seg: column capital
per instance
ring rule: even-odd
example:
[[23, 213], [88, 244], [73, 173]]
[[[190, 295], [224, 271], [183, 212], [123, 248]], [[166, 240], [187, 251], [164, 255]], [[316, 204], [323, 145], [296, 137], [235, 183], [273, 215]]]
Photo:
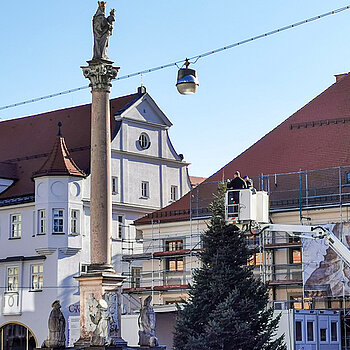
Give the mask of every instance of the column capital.
[[81, 66], [83, 73], [84, 77], [90, 80], [90, 85], [89, 85], [92, 89], [92, 91], [101, 91], [110, 92], [110, 87], [112, 86], [111, 81], [116, 78], [120, 67], [113, 67], [112, 64], [113, 62], [105, 60], [93, 60], [88, 62], [89, 66]]

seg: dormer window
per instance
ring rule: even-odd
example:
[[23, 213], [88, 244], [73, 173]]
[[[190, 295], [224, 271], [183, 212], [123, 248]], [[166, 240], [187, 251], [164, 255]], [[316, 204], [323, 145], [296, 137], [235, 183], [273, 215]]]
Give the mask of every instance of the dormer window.
[[140, 134], [138, 141], [139, 145], [141, 148], [142, 149], [147, 149], [149, 148], [151, 143], [148, 134], [147, 134], [143, 132], [143, 133]]
[[6, 189], [12, 185], [14, 181], [12, 180], [11, 180], [0, 178], [0, 193], [4, 192]]

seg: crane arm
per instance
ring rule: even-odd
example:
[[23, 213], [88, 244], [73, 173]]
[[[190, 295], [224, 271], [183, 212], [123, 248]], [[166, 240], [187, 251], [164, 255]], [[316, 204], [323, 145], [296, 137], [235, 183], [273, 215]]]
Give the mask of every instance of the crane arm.
[[348, 247], [343, 243], [330, 231], [326, 227], [320, 226], [294, 225], [272, 224], [264, 224], [266, 225], [261, 225], [263, 230], [274, 231], [282, 231], [286, 232], [291, 236], [309, 239], [325, 239], [328, 244], [346, 264], [350, 267], [350, 251]]

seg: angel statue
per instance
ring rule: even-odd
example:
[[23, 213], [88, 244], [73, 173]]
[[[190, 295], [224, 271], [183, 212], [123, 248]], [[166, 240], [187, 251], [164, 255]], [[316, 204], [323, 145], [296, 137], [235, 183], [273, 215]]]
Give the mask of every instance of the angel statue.
[[115, 345], [118, 338], [119, 325], [118, 321], [117, 298], [117, 294], [113, 292], [108, 292], [103, 295], [102, 299], [98, 301], [92, 296], [89, 309], [89, 318], [91, 322], [92, 328], [92, 333], [90, 341], [91, 345], [96, 346], [106, 346]]

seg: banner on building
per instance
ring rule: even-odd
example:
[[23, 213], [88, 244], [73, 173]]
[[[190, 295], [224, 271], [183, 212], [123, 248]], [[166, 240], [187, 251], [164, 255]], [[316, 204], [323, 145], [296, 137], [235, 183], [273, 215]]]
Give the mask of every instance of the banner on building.
[[[344, 295], [350, 295], [350, 270], [348, 266], [342, 262], [340, 258], [328, 245], [324, 239], [303, 239], [303, 280], [305, 297], [317, 298], [318, 297], [340, 297]], [[350, 223], [330, 224], [326, 226], [336, 236], [344, 242], [350, 248]]]

